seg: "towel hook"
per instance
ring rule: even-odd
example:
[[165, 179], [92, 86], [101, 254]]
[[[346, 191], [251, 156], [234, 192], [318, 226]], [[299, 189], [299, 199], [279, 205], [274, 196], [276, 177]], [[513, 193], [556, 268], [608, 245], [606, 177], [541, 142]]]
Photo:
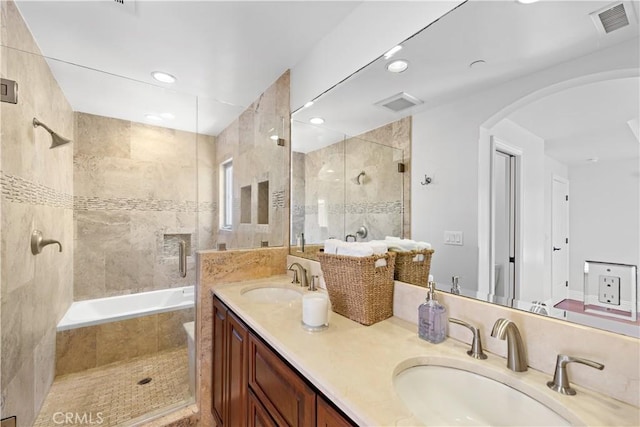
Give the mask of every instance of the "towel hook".
[[427, 185], [431, 183], [432, 182], [432, 178], [427, 176], [425, 173], [425, 177], [424, 182], [419, 182], [423, 185]]

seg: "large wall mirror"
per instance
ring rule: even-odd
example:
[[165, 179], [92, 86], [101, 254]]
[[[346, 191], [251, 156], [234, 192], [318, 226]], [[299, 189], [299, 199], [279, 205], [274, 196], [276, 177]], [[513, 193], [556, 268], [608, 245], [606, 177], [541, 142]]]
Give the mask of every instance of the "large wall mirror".
[[[411, 158], [410, 177], [405, 176], [403, 208], [411, 217], [395, 234], [430, 242], [435, 250], [430, 269], [441, 289], [450, 290], [451, 277], [458, 276], [462, 295], [632, 336], [639, 337], [637, 269], [640, 258], [640, 169], [639, 110], [640, 43], [637, 3], [588, 1], [521, 3], [469, 1], [399, 45], [403, 47], [392, 55], [384, 55], [292, 116], [292, 150], [306, 138], [296, 130], [305, 126], [332, 132], [342, 141], [405, 120], [412, 149], [403, 152], [404, 159]], [[327, 215], [306, 216], [304, 220], [339, 224], [344, 228], [317, 234], [318, 243], [331, 234], [341, 238], [357, 230], [356, 224], [347, 221], [346, 209], [327, 210]], [[360, 172], [341, 162], [343, 185], [334, 189], [349, 205], [347, 181]], [[295, 179], [292, 186], [292, 216], [296, 205], [306, 205], [297, 198], [306, 191], [295, 192]], [[292, 238], [303, 229], [299, 218], [292, 220]], [[368, 193], [367, 203], [387, 202], [376, 197], [384, 192]], [[323, 117], [324, 124], [310, 126], [309, 119]], [[330, 154], [320, 160], [329, 164]]]

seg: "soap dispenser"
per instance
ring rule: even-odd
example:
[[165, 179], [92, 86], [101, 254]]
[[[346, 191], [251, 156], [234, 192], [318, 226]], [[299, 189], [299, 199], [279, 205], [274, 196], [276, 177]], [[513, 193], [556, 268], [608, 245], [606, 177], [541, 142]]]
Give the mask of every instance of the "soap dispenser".
[[439, 303], [436, 298], [435, 287], [435, 282], [431, 281], [428, 284], [428, 291], [426, 301], [419, 306], [418, 311], [419, 322], [418, 327], [418, 333], [419, 337], [433, 343], [439, 343], [445, 340], [447, 333], [447, 327], [448, 321], [446, 308]]

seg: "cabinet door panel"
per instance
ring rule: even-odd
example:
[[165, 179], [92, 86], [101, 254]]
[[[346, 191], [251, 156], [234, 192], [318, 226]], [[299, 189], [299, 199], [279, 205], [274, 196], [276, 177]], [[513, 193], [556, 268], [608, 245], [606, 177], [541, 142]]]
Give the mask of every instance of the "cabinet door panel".
[[282, 360], [257, 338], [249, 334], [249, 385], [255, 394], [275, 420], [278, 425], [286, 425], [294, 427], [315, 427], [315, 392], [288, 366]]
[[227, 322], [227, 308], [217, 298], [213, 298], [213, 323], [212, 328], [213, 332], [212, 343], [212, 413], [218, 426], [224, 426], [223, 420], [226, 420], [226, 412], [225, 408], [226, 398], [226, 393], [225, 389], [227, 375], [226, 364], [227, 342], [226, 336]]
[[322, 397], [318, 396], [317, 399], [317, 427], [353, 427], [354, 425], [351, 421], [345, 418], [327, 402]]
[[228, 378], [228, 400], [226, 425], [230, 427], [242, 427], [246, 426], [247, 420], [247, 391], [248, 387], [247, 374], [248, 354], [247, 356], [248, 345], [247, 343], [248, 331], [242, 322], [232, 313], [228, 312], [227, 322], [228, 350], [227, 354]]
[[278, 426], [269, 415], [266, 410], [255, 396], [251, 391], [249, 391], [248, 406], [249, 423], [248, 424], [249, 427], [278, 427]]

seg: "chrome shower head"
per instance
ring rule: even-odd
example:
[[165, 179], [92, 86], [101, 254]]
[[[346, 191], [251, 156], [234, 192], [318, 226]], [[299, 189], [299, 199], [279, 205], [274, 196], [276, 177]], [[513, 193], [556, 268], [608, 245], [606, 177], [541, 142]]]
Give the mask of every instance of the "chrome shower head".
[[47, 130], [50, 134], [52, 138], [52, 143], [50, 149], [72, 142], [73, 141], [60, 135], [55, 132], [51, 129], [45, 124], [41, 122], [36, 118], [34, 116], [32, 123], [34, 127], [40, 126]]
[[354, 183], [357, 185], [362, 185], [364, 181], [365, 180], [361, 180], [361, 176], [363, 179], [366, 175], [364, 171], [362, 171], [356, 176], [358, 177], [353, 178], [352, 181]]

